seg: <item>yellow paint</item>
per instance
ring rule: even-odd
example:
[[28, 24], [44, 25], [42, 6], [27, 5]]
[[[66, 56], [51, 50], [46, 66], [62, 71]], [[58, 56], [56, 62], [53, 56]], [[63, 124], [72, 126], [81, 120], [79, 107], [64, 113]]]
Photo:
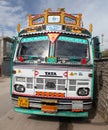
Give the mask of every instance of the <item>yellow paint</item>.
[[[29, 29], [27, 29], [27, 32], [36, 32], [36, 27], [38, 31], [38, 28], [43, 25], [47, 25], [49, 24], [48, 21], [48, 16], [60, 16], [60, 22], [58, 23], [55, 22], [51, 24], [57, 25], [55, 24], [63, 25], [67, 28], [72, 32], [77, 33], [81, 33], [82, 31], [82, 14], [80, 13], [76, 15], [70, 14], [64, 11], [66, 10], [64, 8], [60, 8], [56, 11], [58, 12], [54, 12], [49, 8], [45, 10], [44, 11], [42, 14], [31, 15], [30, 13], [28, 16], [28, 25]], [[75, 21], [76, 22], [72, 23], [65, 22], [65, 17], [75, 20]], [[43, 20], [41, 24], [41, 22], [33, 23], [34, 20], [37, 20], [42, 17], [44, 18], [44, 22]], [[89, 29], [90, 32], [92, 32], [92, 24], [90, 24]], [[19, 27], [17, 27], [18, 32], [20, 31], [20, 24], [18, 24]], [[55, 41], [52, 39], [54, 39], [52, 36], [51, 41]]]
[[70, 76], [74, 76], [74, 73], [72, 72], [71, 71]]
[[[48, 16], [51, 15], [49, 16], [58, 15], [60, 16], [60, 24], [69, 25], [72, 27], [78, 28], [76, 27], [81, 27], [82, 14], [79, 14], [75, 16], [71, 14], [66, 13], [64, 8], [59, 8], [56, 15], [56, 11], [55, 13], [50, 10], [52, 9], [49, 8], [45, 10], [44, 10], [43, 14], [41, 14], [39, 15], [43, 15], [44, 19], [44, 23], [42, 24], [48, 24]], [[28, 24], [29, 28], [30, 26], [34, 27], [35, 25], [35, 27], [41, 23], [38, 23], [34, 25], [33, 24], [33, 20], [34, 20], [32, 16], [33, 15], [28, 15]], [[74, 18], [76, 22], [76, 24], [73, 24], [65, 23], [64, 18], [67, 17], [74, 19], [72, 18]], [[53, 24], [57, 24], [59, 23], [55, 23]], [[38, 16], [37, 18], [39, 18]]]
[[81, 33], [81, 30], [73, 30], [75, 29], [71, 30], [72, 32], [77, 33]]
[[18, 70], [19, 75], [21, 73], [23, 72], [20, 70]]
[[81, 13], [79, 14], [78, 15], [76, 19], [77, 22], [76, 27], [80, 27], [81, 26], [82, 14]]
[[20, 32], [20, 28], [21, 28], [19, 23], [17, 26], [17, 31]]
[[93, 25], [91, 23], [89, 26], [89, 30], [92, 34], [93, 29]]
[[29, 13], [28, 18], [28, 26], [31, 26], [32, 25], [31, 16]]

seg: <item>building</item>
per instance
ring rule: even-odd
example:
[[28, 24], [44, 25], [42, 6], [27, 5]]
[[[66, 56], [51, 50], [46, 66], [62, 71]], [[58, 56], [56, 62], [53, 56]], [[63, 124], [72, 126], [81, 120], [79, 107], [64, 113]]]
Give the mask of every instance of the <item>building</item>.
[[11, 54], [12, 51], [11, 46], [13, 45], [12, 38], [8, 37], [0, 37], [0, 76], [9, 76], [10, 74], [10, 68]]

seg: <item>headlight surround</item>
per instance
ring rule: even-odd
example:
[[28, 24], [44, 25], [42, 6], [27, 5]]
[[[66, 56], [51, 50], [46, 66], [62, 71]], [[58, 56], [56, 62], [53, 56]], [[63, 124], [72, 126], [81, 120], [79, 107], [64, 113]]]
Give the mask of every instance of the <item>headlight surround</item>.
[[25, 92], [25, 87], [23, 85], [19, 84], [15, 84], [14, 87], [15, 91], [18, 92]]
[[79, 88], [77, 92], [78, 96], [88, 96], [89, 94], [90, 89], [89, 88], [85, 88], [81, 87], [83, 88]]

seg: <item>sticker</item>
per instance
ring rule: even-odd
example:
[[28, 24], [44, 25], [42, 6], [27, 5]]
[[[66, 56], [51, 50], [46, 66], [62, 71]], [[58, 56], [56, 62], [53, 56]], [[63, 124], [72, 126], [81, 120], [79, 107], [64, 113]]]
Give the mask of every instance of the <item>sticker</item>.
[[77, 75], [77, 73], [76, 72], [72, 72], [68, 75], [73, 76]]
[[51, 43], [54, 43], [57, 39], [60, 34], [61, 33], [48, 33], [49, 41], [50, 39]]
[[19, 75], [21, 73], [23, 72], [20, 70], [18, 70]]

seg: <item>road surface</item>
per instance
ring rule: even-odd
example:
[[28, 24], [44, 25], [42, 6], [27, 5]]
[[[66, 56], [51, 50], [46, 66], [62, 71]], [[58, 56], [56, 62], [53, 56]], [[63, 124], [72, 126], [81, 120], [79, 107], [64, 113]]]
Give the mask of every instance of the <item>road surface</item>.
[[108, 130], [108, 124], [104, 122], [104, 120], [98, 115], [100, 114], [96, 114], [94, 118], [93, 119], [81, 118], [67, 118], [51, 117], [37, 116], [31, 115], [27, 115], [19, 113], [14, 112], [12, 108], [14, 108], [13, 107], [11, 103], [9, 92], [9, 78], [0, 78], [0, 130]]
[[0, 76], [0, 117], [4, 116], [8, 111], [12, 109], [12, 106], [10, 98], [10, 93], [9, 89], [10, 91], [9, 84], [9, 78], [1, 78]]

